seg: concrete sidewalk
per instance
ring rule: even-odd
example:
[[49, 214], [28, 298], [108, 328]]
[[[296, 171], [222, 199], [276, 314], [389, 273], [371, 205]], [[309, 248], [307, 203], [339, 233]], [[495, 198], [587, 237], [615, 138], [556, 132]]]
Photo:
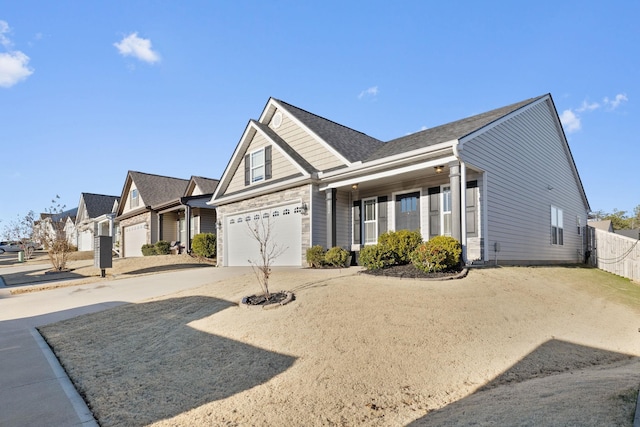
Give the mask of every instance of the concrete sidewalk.
[[95, 283], [11, 296], [9, 289], [0, 285], [0, 426], [93, 426], [98, 425], [44, 341], [35, 328], [79, 315], [104, 310], [121, 304], [132, 303], [219, 281], [234, 276], [252, 273], [250, 267], [234, 268], [204, 267], [159, 274], [148, 275], [119, 280], [99, 281]]

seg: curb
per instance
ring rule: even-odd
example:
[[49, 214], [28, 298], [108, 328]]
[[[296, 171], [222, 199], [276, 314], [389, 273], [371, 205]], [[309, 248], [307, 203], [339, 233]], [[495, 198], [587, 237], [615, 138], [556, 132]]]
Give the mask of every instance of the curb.
[[56, 357], [44, 339], [36, 328], [30, 328], [30, 332], [44, 355], [53, 371], [56, 378], [68, 398], [81, 422], [81, 426], [92, 427], [98, 427], [98, 424], [84, 401], [77, 391]]

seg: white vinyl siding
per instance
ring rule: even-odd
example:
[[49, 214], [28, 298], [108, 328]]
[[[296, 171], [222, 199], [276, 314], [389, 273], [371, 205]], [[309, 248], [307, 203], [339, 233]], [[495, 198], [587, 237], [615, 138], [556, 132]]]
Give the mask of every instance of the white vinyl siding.
[[[280, 152], [279, 148], [266, 139], [262, 134], [256, 132], [246, 152], [248, 154], [264, 148], [268, 145], [272, 146], [271, 154], [272, 158], [272, 180], [276, 180], [290, 176], [293, 176], [300, 173], [299, 169], [293, 164]], [[233, 193], [246, 188], [245, 184], [244, 169], [244, 155], [237, 168], [224, 194]]]
[[499, 261], [520, 261], [577, 262], [582, 246], [582, 238], [576, 233], [567, 233], [564, 237], [564, 246], [549, 246], [549, 208], [551, 204], [562, 205], [564, 209], [564, 229], [574, 229], [578, 226], [572, 222], [579, 216], [585, 222], [587, 208], [580, 191], [580, 184], [574, 172], [568, 149], [561, 139], [562, 130], [556, 126], [556, 113], [544, 100], [465, 143], [461, 155], [465, 162], [485, 171], [487, 192], [486, 196], [487, 234], [485, 240], [489, 249], [489, 259], [493, 259], [495, 243], [500, 243]]
[[316, 169], [321, 171], [341, 166], [345, 164], [322, 144], [301, 128], [293, 121], [289, 118], [287, 113], [283, 111], [283, 120], [281, 126], [273, 130], [282, 138], [299, 154]]

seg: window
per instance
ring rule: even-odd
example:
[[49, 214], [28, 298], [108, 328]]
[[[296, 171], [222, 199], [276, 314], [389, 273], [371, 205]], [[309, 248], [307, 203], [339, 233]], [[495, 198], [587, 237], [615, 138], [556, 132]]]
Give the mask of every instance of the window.
[[441, 221], [442, 227], [442, 235], [447, 236], [451, 236], [452, 217], [451, 212], [452, 201], [451, 198], [451, 191], [450, 186], [443, 186], [442, 188], [441, 195], [442, 199], [441, 203], [442, 209], [441, 215], [442, 215]]
[[265, 156], [264, 149], [262, 149], [251, 153], [250, 157], [251, 161], [251, 183], [262, 181], [265, 179]]
[[139, 203], [138, 190], [136, 189], [132, 189], [130, 193], [130, 207], [133, 208], [138, 207]]
[[563, 213], [562, 209], [551, 206], [551, 243], [554, 245], [563, 245]]
[[364, 226], [364, 244], [373, 244], [377, 243], [377, 212], [376, 199], [374, 198], [372, 199], [367, 199], [363, 201], [363, 206], [364, 216], [363, 220]]

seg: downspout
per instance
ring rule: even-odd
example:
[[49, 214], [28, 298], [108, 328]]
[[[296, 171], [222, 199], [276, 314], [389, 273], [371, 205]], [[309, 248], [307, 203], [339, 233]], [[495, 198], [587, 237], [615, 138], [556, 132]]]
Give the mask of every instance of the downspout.
[[466, 164], [460, 157], [460, 152], [462, 149], [462, 145], [459, 140], [452, 146], [453, 154], [460, 163], [460, 221], [462, 255], [462, 261], [466, 266], [467, 260], [467, 238], [466, 215], [466, 189], [467, 185], [466, 172]]

